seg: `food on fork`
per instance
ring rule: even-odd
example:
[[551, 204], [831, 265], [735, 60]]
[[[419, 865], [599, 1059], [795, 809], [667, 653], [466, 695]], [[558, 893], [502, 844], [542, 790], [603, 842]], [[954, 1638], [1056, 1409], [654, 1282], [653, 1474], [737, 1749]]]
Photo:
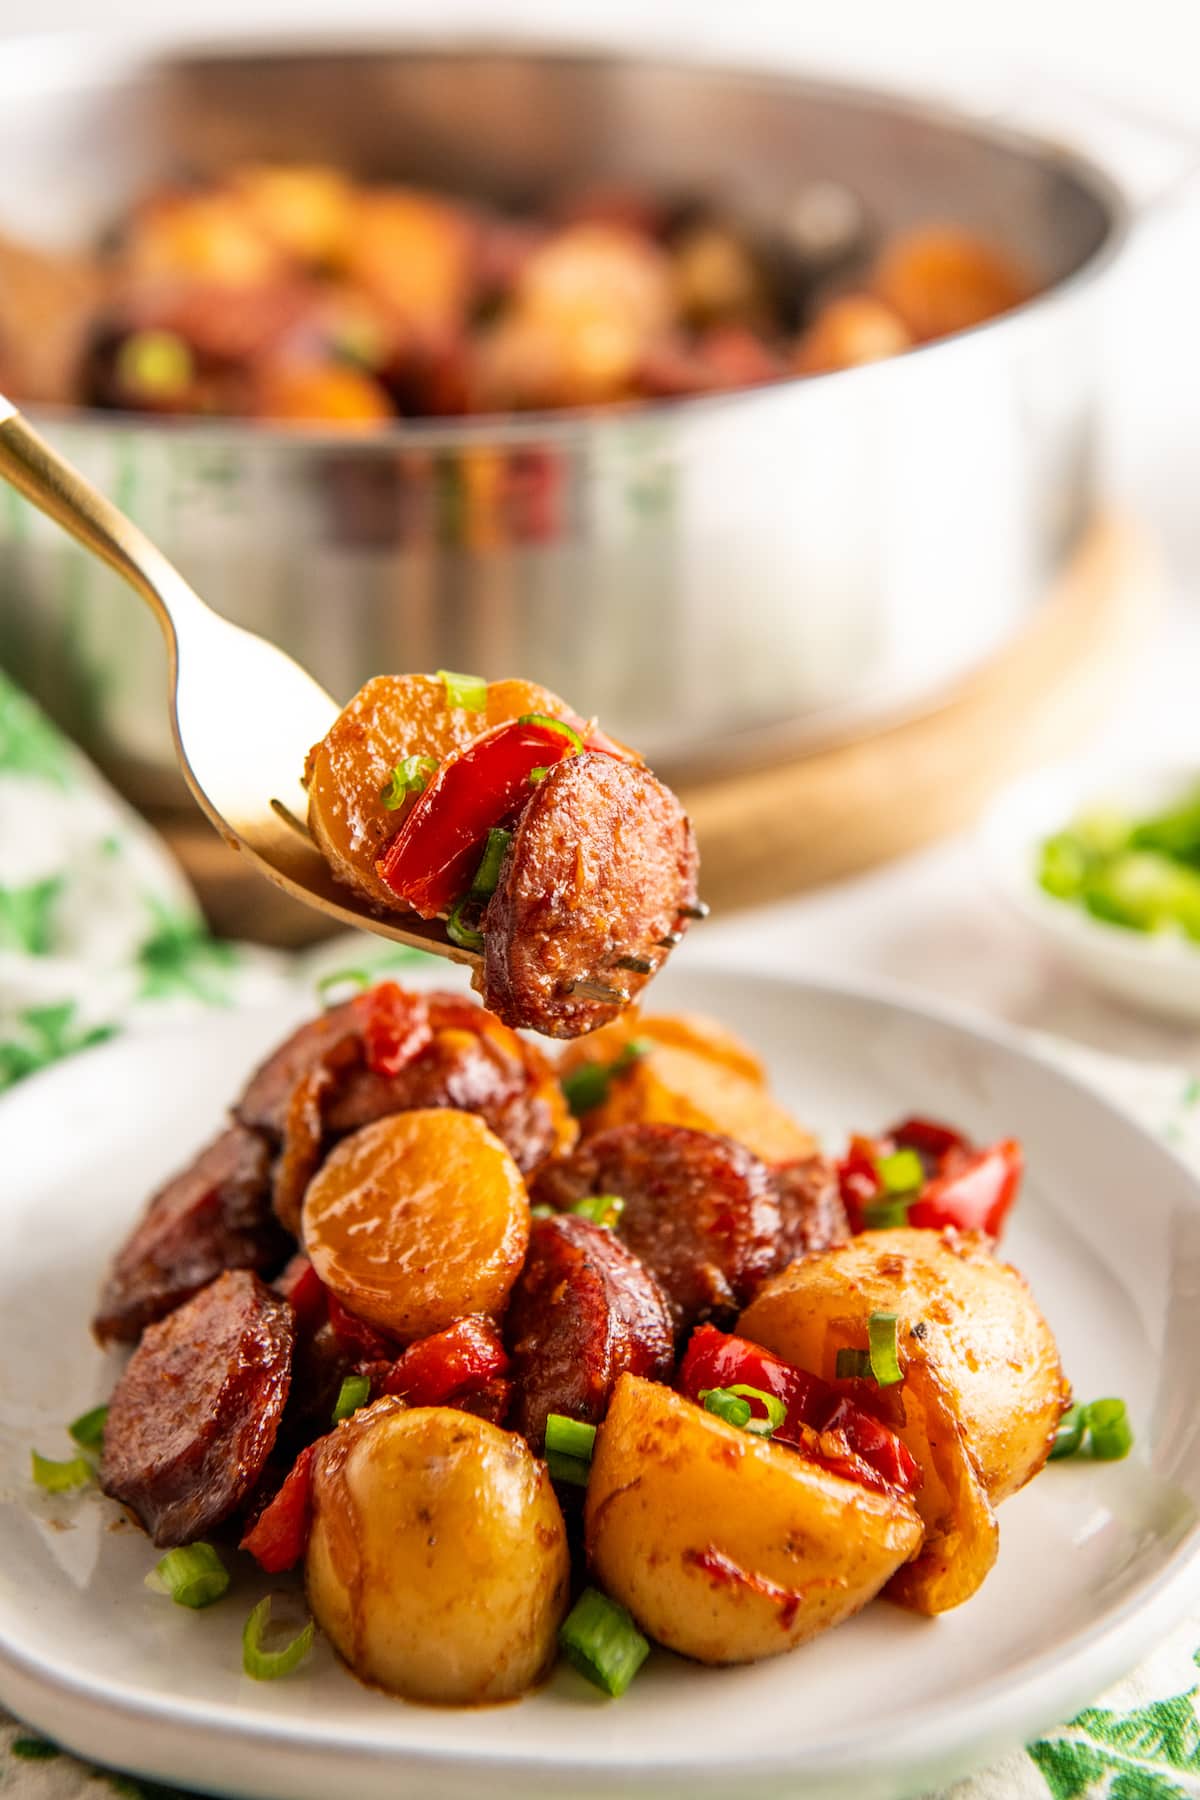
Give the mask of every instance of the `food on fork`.
[[674, 795], [628, 750], [546, 690], [519, 679], [496, 682], [441, 670], [437, 675], [376, 676], [363, 687], [308, 756], [309, 830], [337, 879], [380, 908], [446, 919], [450, 940], [481, 958], [476, 981], [486, 1005], [507, 1023], [557, 1037], [577, 1036], [610, 1022], [639, 993], [702, 910], [696, 890], [698, 859], [691, 825]]

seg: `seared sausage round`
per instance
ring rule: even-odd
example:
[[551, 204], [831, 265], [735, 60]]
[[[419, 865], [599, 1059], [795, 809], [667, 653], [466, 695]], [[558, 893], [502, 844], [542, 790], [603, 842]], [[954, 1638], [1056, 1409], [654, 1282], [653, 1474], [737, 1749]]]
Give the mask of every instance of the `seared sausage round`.
[[131, 1507], [157, 1546], [165, 1548], [191, 1543], [236, 1512], [258, 1483], [271, 1452], [289, 1390], [293, 1344], [293, 1309], [249, 1271], [227, 1272], [162, 1321], [148, 1328], [113, 1392], [106, 1421], [100, 1478], [103, 1491]]
[[547, 1414], [555, 1412], [594, 1423], [603, 1418], [614, 1383], [625, 1372], [658, 1380], [668, 1379], [673, 1361], [672, 1321], [664, 1295], [653, 1277], [611, 1230], [576, 1216], [534, 1219], [525, 1266], [513, 1290], [504, 1330], [512, 1359], [515, 1393], [511, 1422], [537, 1452], [543, 1447]]
[[145, 1327], [168, 1314], [227, 1269], [245, 1268], [271, 1275], [282, 1265], [292, 1246], [271, 1209], [270, 1153], [265, 1138], [237, 1125], [221, 1134], [153, 1197], [114, 1260], [101, 1293], [93, 1330], [99, 1342], [135, 1342]]
[[769, 1170], [755, 1155], [730, 1139], [685, 1127], [654, 1123], [618, 1126], [588, 1139], [566, 1160], [547, 1166], [535, 1183], [534, 1198], [564, 1209], [586, 1195], [619, 1194], [625, 1203], [618, 1226], [621, 1237], [658, 1280], [669, 1302], [678, 1339], [701, 1320], [731, 1321], [778, 1264], [781, 1217]]
[[392, 1006], [384, 1011], [383, 1024], [408, 1031], [407, 1060], [380, 1062], [374, 1051], [381, 990], [371, 990], [301, 1026], [253, 1075], [234, 1112], [241, 1123], [265, 1133], [282, 1150], [274, 1174], [275, 1209], [286, 1226], [296, 1232], [304, 1190], [334, 1142], [367, 1124], [402, 1111], [448, 1107], [478, 1113], [506, 1146], [524, 1174], [573, 1137], [574, 1130], [550, 1066], [538, 1050], [473, 1001], [449, 993], [406, 994], [391, 986]]
[[818, 1154], [771, 1168], [772, 1183], [781, 1213], [781, 1229], [779, 1267], [784, 1266], [811, 1251], [823, 1251], [849, 1241], [851, 1235], [847, 1215], [840, 1195], [836, 1169], [828, 1158]]
[[484, 944], [481, 992], [485, 1003], [509, 1022], [554, 1037], [575, 1037], [609, 1022], [642, 989], [686, 929], [696, 909], [698, 857], [692, 828], [676, 797], [644, 768], [602, 753], [582, 753], [555, 764], [534, 790], [516, 825], [483, 920]]

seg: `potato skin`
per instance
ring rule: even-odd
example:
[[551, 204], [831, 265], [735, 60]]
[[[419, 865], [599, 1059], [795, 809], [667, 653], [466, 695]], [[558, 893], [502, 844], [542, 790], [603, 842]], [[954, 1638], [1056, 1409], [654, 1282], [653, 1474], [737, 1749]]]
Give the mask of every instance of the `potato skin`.
[[468, 1314], [499, 1315], [522, 1266], [528, 1244], [530, 1217], [527, 1190], [512, 1155], [478, 1115], [448, 1107], [395, 1113], [359, 1129], [336, 1147], [307, 1187], [301, 1217], [303, 1245], [322, 1281], [356, 1314], [405, 1342], [435, 1333]]
[[514, 1699], [545, 1675], [555, 1656], [557, 1630], [567, 1607], [570, 1571], [565, 1525], [548, 1475], [520, 1438], [484, 1420], [449, 1408], [408, 1408], [387, 1398], [357, 1413], [326, 1440], [314, 1463], [312, 1529], [306, 1557], [306, 1584], [312, 1615], [359, 1677], [407, 1699], [452, 1706]]
[[844, 1246], [804, 1257], [766, 1283], [739, 1321], [738, 1331], [795, 1364], [832, 1378], [839, 1348], [866, 1345], [868, 1319], [873, 1311], [896, 1311], [903, 1387], [892, 1390], [896, 1429], [926, 1472], [918, 1503], [928, 1531], [921, 1557], [899, 1575], [888, 1592], [921, 1611], [936, 1612], [958, 1604], [977, 1589], [995, 1560], [998, 1540], [992, 1508], [1026, 1483], [1044, 1464], [1069, 1395], [1053, 1336], [1018, 1271], [992, 1257], [981, 1235], [906, 1229], [865, 1232]]
[[663, 1386], [629, 1375], [621, 1376], [597, 1440], [585, 1504], [587, 1556], [605, 1590], [627, 1607], [644, 1631], [669, 1648], [709, 1664], [748, 1662], [788, 1650], [861, 1610], [921, 1543], [922, 1524], [910, 1501], [869, 1490], [806, 1461], [796, 1452], [735, 1428]]

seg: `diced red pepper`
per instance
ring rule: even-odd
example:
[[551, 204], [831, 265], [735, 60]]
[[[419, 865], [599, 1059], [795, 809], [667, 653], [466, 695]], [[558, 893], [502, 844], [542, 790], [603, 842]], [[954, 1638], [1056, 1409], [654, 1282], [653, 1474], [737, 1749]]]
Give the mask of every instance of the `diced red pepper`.
[[396, 1345], [393, 1340], [347, 1309], [331, 1290], [326, 1289], [329, 1323], [340, 1344], [359, 1360], [391, 1363], [395, 1358]]
[[282, 1572], [294, 1566], [304, 1554], [311, 1526], [312, 1502], [312, 1463], [320, 1444], [320, 1440], [302, 1451], [277, 1492], [241, 1539], [240, 1548], [254, 1556], [264, 1570], [273, 1574]]
[[985, 1148], [976, 1148], [956, 1130], [934, 1121], [910, 1117], [879, 1139], [852, 1137], [846, 1155], [838, 1165], [839, 1187], [853, 1232], [869, 1229], [868, 1208], [887, 1197], [878, 1170], [879, 1160], [900, 1148], [916, 1150], [926, 1177], [916, 1197], [907, 1202], [906, 1223], [917, 1228], [977, 1230], [998, 1238], [1019, 1190], [1024, 1164], [1022, 1146], [1015, 1140], [1005, 1140]]
[[[847, 1384], [832, 1383], [793, 1366], [756, 1343], [703, 1324], [692, 1334], [678, 1374], [679, 1391], [697, 1402], [703, 1389], [752, 1386], [781, 1400], [787, 1409], [783, 1423], [774, 1431], [772, 1441], [787, 1443], [821, 1465], [848, 1478], [912, 1494], [921, 1486], [921, 1470], [900, 1438], [859, 1404]], [[844, 1443], [847, 1453], [839, 1456], [836, 1443]], [[819, 1447], [813, 1444], [813, 1433], [822, 1434]]]
[[507, 1372], [509, 1361], [496, 1327], [487, 1319], [468, 1317], [433, 1335], [412, 1344], [394, 1364], [382, 1383], [381, 1392], [403, 1396], [412, 1405], [443, 1405], [451, 1398], [476, 1393]]
[[418, 1056], [432, 1040], [433, 1033], [426, 996], [403, 990], [397, 983], [385, 980], [357, 997], [353, 1003], [361, 1018], [365, 1062], [372, 1073], [387, 1077], [395, 1076]]
[[302, 1253], [296, 1253], [273, 1283], [274, 1287], [293, 1307], [299, 1328], [307, 1334], [313, 1334], [327, 1318], [327, 1291], [308, 1258]]
[[1005, 1140], [986, 1149], [952, 1148], [942, 1157], [938, 1174], [923, 1188], [917, 1200], [908, 1208], [908, 1222], [915, 1227], [939, 1229], [949, 1225], [963, 1231], [978, 1230], [998, 1238], [1016, 1197], [1023, 1174], [1024, 1163], [1022, 1147], [1016, 1140]]
[[517, 721], [495, 727], [445, 759], [375, 866], [381, 878], [398, 897], [428, 919], [447, 912], [469, 888], [490, 829], [507, 823], [531, 796], [530, 776], [537, 767], [549, 767], [577, 749], [573, 737], [548, 725]]

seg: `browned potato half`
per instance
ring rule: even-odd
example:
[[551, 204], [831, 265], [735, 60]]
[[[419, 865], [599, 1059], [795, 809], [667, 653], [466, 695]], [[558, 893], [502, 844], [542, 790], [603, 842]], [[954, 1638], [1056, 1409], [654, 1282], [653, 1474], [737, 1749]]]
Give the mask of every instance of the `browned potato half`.
[[586, 1498], [585, 1525], [588, 1558], [605, 1590], [625, 1605], [645, 1632], [672, 1649], [706, 1663], [739, 1663], [781, 1653], [840, 1623], [867, 1604], [921, 1543], [922, 1523], [910, 1501], [860, 1486], [807, 1461], [796, 1452], [741, 1431], [659, 1384], [624, 1374], [597, 1437]]
[[710, 1020], [690, 1015], [657, 1018], [651, 1015], [627, 1023], [624, 1018], [572, 1046], [558, 1064], [563, 1075], [589, 1061], [612, 1062], [632, 1039], [645, 1039], [652, 1048], [611, 1081], [605, 1101], [585, 1114], [581, 1125], [585, 1135], [626, 1123], [669, 1123], [724, 1135], [746, 1146], [767, 1162], [788, 1162], [811, 1155], [818, 1148], [812, 1134], [795, 1122], [767, 1090], [761, 1064], [738, 1039]]
[[874, 291], [902, 320], [917, 341], [926, 341], [975, 326], [1025, 301], [1034, 290], [1029, 277], [1008, 255], [961, 227], [931, 223], [901, 234], [888, 243], [878, 259], [871, 284]]
[[309, 753], [306, 769], [309, 803], [308, 824], [314, 839], [338, 879], [375, 902], [395, 908], [396, 897], [376, 873], [375, 861], [408, 814], [417, 792], [397, 808], [386, 804], [393, 769], [408, 757], [423, 756], [438, 762], [494, 726], [533, 711], [566, 718], [573, 717], [567, 704], [542, 686], [512, 678], [488, 684], [486, 711], [472, 712], [449, 704], [443, 679], [431, 674], [381, 675], [369, 680], [345, 707], [324, 738]]
[[831, 301], [821, 309], [797, 342], [793, 363], [799, 373], [816, 374], [857, 366], [901, 353], [913, 346], [913, 336], [899, 315], [882, 301], [869, 294], [847, 294]]
[[256, 225], [275, 245], [302, 262], [324, 268], [339, 261], [346, 246], [353, 190], [347, 176], [327, 165], [253, 163], [240, 165], [233, 170], [230, 184]]
[[738, 1331], [801, 1367], [832, 1378], [839, 1348], [866, 1347], [868, 1322], [873, 1311], [896, 1312], [903, 1383], [889, 1393], [896, 1411], [894, 1425], [926, 1473], [918, 1502], [930, 1534], [922, 1557], [898, 1583], [907, 1602], [923, 1610], [940, 1611], [973, 1593], [995, 1559], [996, 1537], [989, 1509], [1025, 1484], [1044, 1464], [1068, 1396], [1054, 1339], [1020, 1274], [988, 1253], [986, 1240], [978, 1236], [902, 1229], [866, 1232], [840, 1248], [804, 1257], [767, 1283], [740, 1319]]
[[555, 1655], [557, 1629], [567, 1605], [570, 1568], [564, 1522], [546, 1470], [520, 1438], [482, 1419], [448, 1408], [406, 1408], [388, 1398], [358, 1412], [325, 1441], [313, 1463], [313, 1520], [306, 1561], [306, 1582], [312, 1614], [346, 1661], [365, 1680], [408, 1699], [459, 1706], [517, 1698], [547, 1672]]
[[530, 1214], [525, 1184], [508, 1150], [477, 1115], [448, 1108], [402, 1112], [366, 1126], [339, 1143], [306, 1189], [301, 1221], [301, 1239], [319, 1277], [353, 1313], [408, 1342], [436, 1332], [467, 1315], [499, 1313], [522, 1265], [528, 1241]]

